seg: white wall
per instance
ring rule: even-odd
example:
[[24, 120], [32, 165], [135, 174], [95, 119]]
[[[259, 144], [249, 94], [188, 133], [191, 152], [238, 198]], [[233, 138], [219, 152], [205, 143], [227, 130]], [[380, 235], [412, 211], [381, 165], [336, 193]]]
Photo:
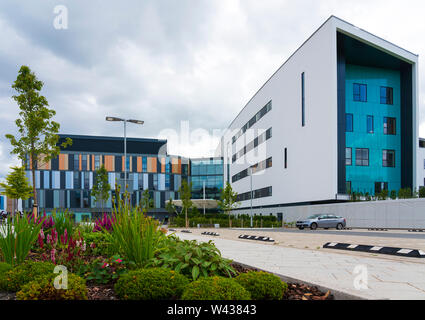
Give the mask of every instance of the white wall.
[[[333, 214], [347, 218], [347, 227], [358, 228], [382, 228], [407, 229], [412, 228], [425, 229], [425, 199], [407, 199], [405, 200], [371, 201], [369, 202], [356, 202], [336, 204], [306, 206], [279, 208], [257, 210], [253, 210], [253, 214], [262, 212], [263, 216], [272, 213], [275, 215], [279, 212], [283, 213], [283, 219], [286, 223], [304, 219], [313, 214]], [[248, 210], [234, 212], [237, 214], [250, 214]]]
[[[235, 133], [257, 113], [265, 105], [272, 99], [272, 110], [260, 120], [244, 135], [237, 140], [235, 149], [230, 152], [229, 158], [260, 134], [272, 127], [272, 138], [230, 166], [230, 178], [235, 174], [260, 161], [273, 157], [273, 167], [253, 176], [253, 190], [260, 189], [269, 186], [273, 186], [273, 196], [254, 200], [253, 205], [267, 205], [279, 203], [334, 199], [337, 192], [337, 120], [336, 35], [334, 26], [330, 23], [325, 25], [288, 60], [261, 89], [252, 99], [230, 126], [231, 134], [224, 136], [224, 158], [227, 162], [227, 144]], [[301, 73], [305, 71], [305, 128], [301, 124]], [[234, 189], [239, 193], [250, 192], [249, 177], [232, 184]], [[285, 146], [288, 150], [288, 170], [284, 169], [283, 157]], [[251, 201], [246, 201], [242, 206], [248, 206]]]

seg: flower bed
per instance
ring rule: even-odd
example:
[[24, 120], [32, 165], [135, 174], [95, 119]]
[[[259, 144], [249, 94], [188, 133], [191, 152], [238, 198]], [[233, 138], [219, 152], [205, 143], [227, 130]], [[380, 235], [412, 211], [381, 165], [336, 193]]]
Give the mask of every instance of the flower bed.
[[[0, 248], [5, 261], [1, 264], [0, 281], [0, 300], [24, 299], [53, 300], [108, 300], [129, 299], [178, 300], [182, 299], [195, 300], [201, 299], [236, 300], [323, 300], [334, 299], [331, 294], [306, 285], [282, 282], [280, 278], [272, 274], [241, 265], [224, 258], [212, 242], [202, 243], [195, 241], [182, 240], [173, 235], [167, 236], [166, 231], [160, 228], [158, 222], [146, 216], [140, 208], [129, 206], [127, 202], [120, 199], [112, 217], [105, 215], [93, 224], [74, 225], [67, 213], [54, 214], [50, 217], [43, 216], [36, 219], [26, 217], [14, 222], [13, 228], [20, 235], [16, 239], [19, 245], [9, 246], [7, 241], [0, 241]], [[53, 272], [59, 266], [65, 266], [68, 273], [68, 290], [54, 288], [61, 282]], [[17, 291], [7, 293], [6, 290]]]

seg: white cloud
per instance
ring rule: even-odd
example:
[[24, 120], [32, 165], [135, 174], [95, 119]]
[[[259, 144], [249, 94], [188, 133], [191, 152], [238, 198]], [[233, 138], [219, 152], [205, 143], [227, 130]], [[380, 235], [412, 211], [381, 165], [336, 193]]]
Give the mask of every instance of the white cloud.
[[[16, 131], [13, 121], [18, 114], [16, 104], [9, 98], [13, 93], [10, 87], [21, 64], [28, 64], [45, 83], [43, 93], [57, 112], [56, 120], [60, 121], [62, 133], [81, 134], [122, 135], [122, 125], [106, 123], [104, 119], [106, 115], [138, 118], [146, 121], [144, 126], [128, 125], [128, 135], [138, 137], [158, 137], [163, 129], [180, 131], [181, 121], [188, 121], [194, 136], [201, 128], [211, 135], [214, 129], [225, 129], [245, 104], [283, 62], [332, 14], [420, 55], [420, 66], [425, 55], [425, 43], [421, 38], [425, 31], [422, 14], [425, 8], [423, 1], [410, 0], [408, 4], [394, 0], [383, 1], [349, 0], [309, 0], [299, 1], [279, 0], [257, 1], [253, 0], [199, 1], [184, 0], [178, 1], [155, 0], [118, 2], [112, 1], [62, 1], [69, 9], [69, 29], [65, 31], [54, 30], [52, 24], [55, 1], [34, 1], [17, 4], [10, 0], [4, 0], [0, 5], [0, 108], [0, 177], [4, 176], [13, 160], [9, 154], [10, 147], [3, 134]], [[188, 156], [211, 155], [219, 138], [200, 139], [195, 137], [191, 140], [183, 139], [176, 146], [169, 141], [169, 151]], [[420, 71], [420, 96], [425, 93], [424, 73]], [[420, 134], [425, 137], [425, 119], [421, 116]], [[421, 115], [425, 112], [425, 100], [420, 98]]]

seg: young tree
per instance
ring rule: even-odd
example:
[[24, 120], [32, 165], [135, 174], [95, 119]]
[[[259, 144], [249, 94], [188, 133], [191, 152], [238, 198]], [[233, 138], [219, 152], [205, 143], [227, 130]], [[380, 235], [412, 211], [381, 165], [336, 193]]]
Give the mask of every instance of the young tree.
[[219, 201], [218, 199], [218, 204], [221, 209], [229, 216], [229, 227], [231, 226], [230, 211], [238, 207], [240, 204], [237, 200], [238, 193], [233, 191], [233, 190], [229, 182], [227, 182], [225, 187], [221, 192], [221, 196]]
[[186, 228], [189, 228], [188, 216], [187, 215], [188, 209], [192, 207], [191, 195], [192, 183], [188, 184], [186, 180], [183, 180], [180, 189], [179, 188], [180, 197], [182, 201], [182, 209], [185, 213], [185, 222]]
[[16, 137], [11, 134], [6, 134], [6, 138], [9, 139], [13, 148], [12, 153], [17, 155], [25, 164], [28, 156], [31, 164], [33, 187], [33, 197], [34, 201], [33, 208], [34, 217], [37, 218], [37, 194], [35, 186], [35, 172], [37, 163], [47, 162], [59, 155], [61, 147], [65, 148], [73, 143], [69, 137], [61, 146], [58, 145], [59, 137], [57, 134], [60, 128], [59, 124], [50, 119], [57, 113], [52, 109], [48, 108], [49, 104], [46, 98], [39, 94], [43, 86], [43, 82], [38, 80], [35, 74], [26, 66], [22, 66], [19, 71], [17, 78], [11, 87], [18, 93], [12, 97], [18, 104], [20, 111], [20, 118], [15, 121], [20, 137]]
[[146, 215], [154, 206], [153, 199], [150, 198], [149, 190], [145, 189], [142, 194], [142, 198], [140, 202], [140, 206], [142, 210], [142, 212]]
[[177, 213], [176, 208], [174, 204], [171, 202], [173, 201], [171, 197], [167, 203], [166, 202], [166, 206], [165, 208], [171, 216], [173, 213]]
[[25, 200], [29, 199], [32, 195], [32, 189], [26, 176], [25, 175], [25, 171], [23, 167], [11, 167], [12, 171], [8, 175], [6, 178], [6, 183], [0, 183], [0, 187], [4, 188], [6, 190], [2, 194], [7, 196], [8, 198], [12, 199], [12, 215], [14, 215], [17, 207], [16, 202], [19, 199]]
[[92, 189], [91, 193], [97, 203], [100, 202], [101, 206], [102, 210], [104, 208], [104, 204], [109, 198], [109, 193], [111, 189], [111, 187], [108, 181], [108, 173], [103, 164], [100, 168], [95, 171], [95, 182]]

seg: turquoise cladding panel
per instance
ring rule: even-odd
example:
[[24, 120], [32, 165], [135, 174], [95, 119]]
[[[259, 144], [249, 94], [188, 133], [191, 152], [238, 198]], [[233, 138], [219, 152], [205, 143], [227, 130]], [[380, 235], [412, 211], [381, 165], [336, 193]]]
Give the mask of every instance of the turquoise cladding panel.
[[[365, 67], [346, 64], [346, 113], [353, 114], [353, 132], [346, 132], [346, 147], [352, 147], [352, 165], [346, 167], [346, 180], [351, 182], [351, 191], [367, 193], [374, 195], [375, 191], [375, 182], [388, 182], [388, 190], [399, 190], [401, 185], [401, 171], [400, 166], [401, 160], [400, 91], [400, 72], [395, 70]], [[353, 94], [353, 85], [356, 83], [367, 85], [367, 102], [360, 102], [354, 101]], [[369, 148], [369, 166], [365, 167], [361, 166], [356, 166], [356, 148]], [[393, 88], [393, 105], [380, 104], [380, 87], [389, 87]], [[396, 118], [396, 135], [384, 135], [384, 117]], [[395, 150], [395, 168], [383, 167], [383, 150]], [[367, 116], [373, 116], [374, 133], [367, 133]]]

